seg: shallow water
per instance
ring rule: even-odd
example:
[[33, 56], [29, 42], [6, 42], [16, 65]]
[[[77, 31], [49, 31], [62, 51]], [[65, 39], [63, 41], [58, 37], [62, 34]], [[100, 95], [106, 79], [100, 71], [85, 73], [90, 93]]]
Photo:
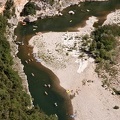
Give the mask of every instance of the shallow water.
[[[30, 92], [34, 100], [34, 102], [33, 100], [34, 105], [38, 105], [43, 111], [49, 115], [52, 114], [57, 114], [59, 118], [59, 120], [70, 120], [72, 119], [68, 116], [73, 113], [73, 109], [71, 103], [71, 101], [69, 97], [65, 91], [65, 89], [59, 86], [59, 80], [55, 74], [50, 70], [46, 68], [39, 63], [37, 63], [33, 56], [32, 51], [32, 49], [28, 44], [29, 39], [37, 32], [58, 31], [77, 31], [77, 28], [85, 25], [85, 21], [91, 16], [95, 16], [98, 17], [99, 21], [94, 25], [97, 27], [103, 23], [106, 18], [106, 15], [112, 11], [113, 11], [118, 8], [120, 8], [120, 0], [112, 0], [108, 2], [88, 2], [82, 3], [80, 7], [76, 5], [67, 8], [62, 12], [63, 16], [57, 16], [50, 18], [49, 17], [42, 20], [38, 20], [38, 21], [31, 23], [29, 23], [25, 26], [21, 26], [23, 25], [19, 24], [15, 32], [18, 37], [17, 36], [17, 41], [23, 42], [25, 44], [23, 45], [19, 45], [19, 51], [18, 56], [21, 60], [24, 65], [24, 70], [27, 76]], [[71, 10], [75, 12], [74, 16], [67, 13]], [[44, 84], [51, 84], [51, 88], [45, 87], [44, 87]], [[33, 30], [33, 25], [38, 26], [38, 27], [34, 32]], [[34, 60], [27, 63], [29, 64], [25, 63], [25, 60], [29, 60], [27, 59]], [[56, 108], [54, 104], [55, 102], [59, 105]], [[45, 95], [45, 90], [48, 94], [49, 95]], [[31, 75], [31, 73], [34, 73], [34, 76]], [[30, 56], [27, 54], [30, 53]], [[72, 20], [72, 22], [69, 21]]]

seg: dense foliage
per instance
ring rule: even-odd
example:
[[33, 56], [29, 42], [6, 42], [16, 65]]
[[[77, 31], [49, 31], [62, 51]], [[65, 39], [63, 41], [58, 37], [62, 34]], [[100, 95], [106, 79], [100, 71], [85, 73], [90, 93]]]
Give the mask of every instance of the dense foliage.
[[95, 30], [92, 34], [93, 41], [90, 47], [90, 51], [92, 55], [96, 60], [96, 62], [101, 62], [103, 60], [110, 60], [108, 61], [113, 62], [114, 51], [116, 46], [117, 41], [116, 40], [116, 36], [120, 36], [120, 27], [116, 25], [108, 25], [100, 27], [99, 28]]
[[33, 15], [36, 13], [36, 8], [34, 2], [28, 2], [24, 7], [24, 8], [20, 15], [22, 16]]
[[119, 86], [119, 79], [117, 78], [116, 77], [118, 73], [119, 68], [115, 65], [118, 64], [119, 64], [119, 56], [120, 44], [119, 40], [120, 36], [120, 26], [116, 25], [106, 25], [98, 28], [92, 33], [92, 39], [93, 39], [92, 43], [90, 47], [90, 51], [91, 55], [95, 58], [96, 62], [98, 63], [95, 70], [102, 79], [102, 81], [103, 85], [101, 86], [107, 85], [107, 86], [112, 88], [114, 92], [118, 95], [120, 94], [120, 90], [119, 92], [116, 88], [116, 86]]
[[30, 108], [31, 104], [30, 101], [30, 97], [23, 89], [21, 81], [22, 81], [18, 75], [17, 72], [14, 71], [11, 66], [12, 66], [13, 62], [12, 63], [12, 58], [10, 54], [10, 46], [6, 39], [5, 35], [6, 33], [6, 29], [7, 21], [5, 16], [0, 15], [0, 120], [57, 120], [57, 118], [56, 117], [51, 115], [50, 117], [49, 117], [42, 112], [39, 108], [35, 107], [34, 106], [31, 110]]
[[4, 16], [8, 17], [6, 18], [11, 18], [11, 15], [12, 17], [15, 13], [14, 1], [12, 0], [7, 0], [6, 4], [5, 5], [5, 9], [3, 13], [4, 13]]

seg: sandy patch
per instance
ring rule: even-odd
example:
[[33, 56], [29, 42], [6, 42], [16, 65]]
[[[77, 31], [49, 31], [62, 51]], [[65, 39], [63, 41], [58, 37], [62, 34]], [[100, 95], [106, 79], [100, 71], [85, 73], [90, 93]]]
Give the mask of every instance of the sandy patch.
[[93, 63], [88, 65], [87, 69], [85, 69], [85, 71], [81, 73], [79, 77], [82, 81], [82, 84], [81, 81], [79, 83], [75, 81], [72, 87], [73, 87], [73, 91], [76, 87], [76, 91], [74, 91], [75, 94], [75, 98], [72, 99], [72, 102], [75, 115], [76, 115], [75, 120], [119, 120], [120, 116], [120, 109], [116, 110], [112, 108], [116, 105], [120, 106], [120, 101], [118, 97], [119, 96], [113, 96], [110, 92], [110, 91], [104, 89], [101, 85], [101, 81], [98, 77], [96, 73], [94, 72], [95, 66], [95, 64]]

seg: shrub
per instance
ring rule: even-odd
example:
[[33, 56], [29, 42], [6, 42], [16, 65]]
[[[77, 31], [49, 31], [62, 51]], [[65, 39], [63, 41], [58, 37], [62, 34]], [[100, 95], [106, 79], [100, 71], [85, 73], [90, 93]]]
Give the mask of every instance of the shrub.
[[15, 15], [15, 8], [13, 7], [14, 5], [14, 1], [12, 0], [7, 0], [6, 4], [5, 5], [5, 10], [3, 12], [4, 16], [8, 18], [9, 20], [11, 17], [11, 16]]
[[34, 2], [28, 2], [24, 7], [24, 8], [20, 15], [23, 16], [32, 15], [36, 14], [36, 8]]
[[90, 46], [90, 50], [89, 48], [91, 55], [92, 53], [93, 58], [94, 56], [97, 61], [98, 62], [102, 61], [100, 59], [108, 60], [111, 61], [112, 59], [112, 54], [113, 56], [112, 52], [113, 53], [116, 46], [116, 40], [115, 36], [119, 36], [119, 32], [117, 31], [118, 34], [114, 33], [113, 28], [116, 32], [116, 28], [118, 31], [118, 28], [120, 28], [119, 26], [114, 26], [106, 25], [108, 26], [104, 26], [100, 27], [93, 32], [91, 36], [93, 39], [93, 41], [91, 45]]

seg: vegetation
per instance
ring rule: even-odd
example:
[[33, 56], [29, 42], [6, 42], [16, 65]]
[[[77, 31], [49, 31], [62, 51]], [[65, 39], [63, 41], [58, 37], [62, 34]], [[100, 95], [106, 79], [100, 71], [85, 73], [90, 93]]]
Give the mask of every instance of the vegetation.
[[31, 2], [29, 1], [24, 7], [24, 8], [20, 15], [23, 16], [32, 15], [36, 14], [36, 7], [34, 3], [35, 2]]
[[[100, 27], [93, 32], [91, 36], [93, 40], [91, 45], [90, 46], [90, 50], [89, 50], [91, 55], [95, 58], [97, 65], [96, 72], [98, 72], [98, 75], [104, 79], [103, 81], [103, 85], [104, 84], [108, 86], [110, 86], [110, 81], [114, 79], [115, 75], [117, 74], [117, 70], [113, 67], [116, 63], [117, 51], [119, 44], [118, 40], [116, 40], [118, 39], [116, 38], [120, 36], [120, 26], [114, 25], [107, 25]], [[105, 69], [106, 73], [104, 71]], [[108, 78], [109, 75], [109, 80]]]
[[[6, 39], [5, 34], [6, 34], [7, 18], [8, 17], [2, 16], [0, 13], [0, 120], [56, 120], [58, 119], [54, 116], [53, 115], [49, 116], [46, 115], [37, 107], [30, 108], [31, 104], [30, 100], [30, 96], [24, 91], [23, 90], [23, 89], [21, 81], [22, 81], [20, 77], [18, 76], [17, 72], [14, 71], [11, 66], [12, 66], [13, 63], [12, 58], [10, 54], [10, 46]], [[6, 15], [5, 13], [4, 15]], [[8, 7], [9, 9], [9, 6]]]
[[[109, 70], [110, 66], [115, 63], [115, 60], [116, 54], [115, 50], [117, 47], [118, 42], [116, 38], [118, 36], [120, 36], [120, 27], [116, 25], [108, 25], [100, 27], [99, 28], [95, 30], [92, 34], [92, 38], [93, 40], [91, 45], [90, 46], [90, 50], [89, 50], [92, 56], [95, 58], [97, 64], [98, 62], [99, 64], [98, 68], [103, 68], [107, 70]], [[113, 70], [110, 72], [114, 73], [117, 72]]]
[[54, 4], [54, 0], [48, 0], [49, 4], [52, 5]]
[[4, 13], [4, 16], [8, 17], [6, 18], [11, 18], [11, 15], [12, 17], [15, 13], [14, 2], [13, 0], [7, 0], [6, 4], [5, 5], [5, 9], [3, 13]]
[[[108, 61], [113, 62], [113, 58], [112, 58], [114, 54], [114, 50], [116, 46], [116, 38], [115, 38], [118, 34], [119, 36], [119, 31], [116, 30], [120, 27], [114, 25], [112, 26], [104, 26], [99, 28], [92, 33], [93, 41], [90, 47], [90, 51], [93, 57], [95, 57], [97, 63], [98, 62], [102, 62], [102, 60], [110, 60]], [[114, 29], [116, 31], [118, 32], [115, 32], [111, 29]]]

